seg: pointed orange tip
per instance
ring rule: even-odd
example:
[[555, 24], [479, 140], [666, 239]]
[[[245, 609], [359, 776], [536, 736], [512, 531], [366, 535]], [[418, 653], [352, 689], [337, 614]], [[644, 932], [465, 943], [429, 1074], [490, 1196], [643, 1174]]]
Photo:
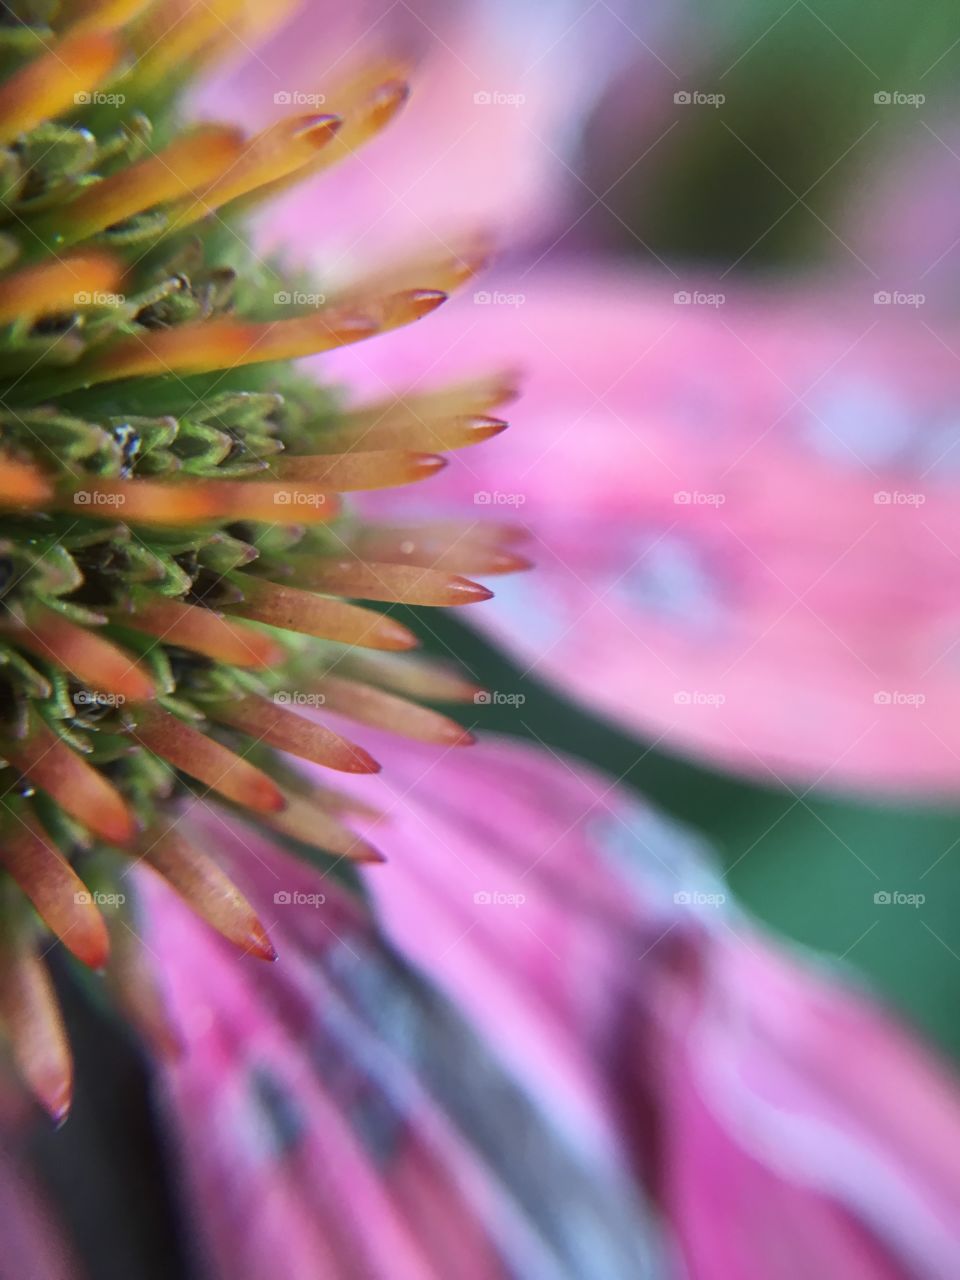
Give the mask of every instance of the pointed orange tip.
[[72, 937], [61, 939], [63, 943], [87, 968], [96, 973], [101, 973], [106, 969], [110, 956], [109, 936], [104, 925], [104, 935], [101, 939], [94, 937], [89, 945], [77, 945]]
[[349, 752], [344, 755], [339, 766], [341, 772], [348, 772], [362, 774], [376, 774], [381, 772], [383, 765], [362, 748], [352, 743], [349, 746]]
[[265, 813], [280, 813], [287, 807], [287, 800], [280, 788], [267, 776], [262, 782], [258, 781], [252, 785], [248, 786], [247, 802], [250, 808]]
[[278, 958], [278, 954], [265, 931], [259, 926], [249, 932], [249, 952], [257, 958], [269, 962], [275, 962]]
[[414, 289], [400, 294], [397, 298], [405, 298], [412, 320], [420, 319], [439, 308], [448, 298], [448, 293], [442, 290], [428, 289]]
[[419, 320], [433, 312], [447, 300], [448, 295], [445, 291], [430, 289], [410, 289], [399, 291], [389, 295], [382, 301], [382, 329], [387, 330], [400, 327]]
[[51, 1076], [48, 1086], [42, 1079], [35, 1082], [36, 1096], [56, 1127], [60, 1128], [67, 1120], [72, 1104], [73, 1085], [71, 1080], [65, 1081]]
[[449, 589], [456, 597], [450, 602], [454, 605], [463, 605], [483, 602], [493, 598], [494, 592], [482, 585], [458, 575], [452, 575], [449, 581]]
[[343, 124], [343, 119], [340, 115], [326, 114], [305, 116], [294, 122], [292, 137], [298, 140], [305, 140], [322, 147], [339, 131]]
[[505, 420], [485, 415], [469, 415], [462, 420], [462, 424], [469, 435], [470, 441], [478, 443], [484, 440], [495, 437], [505, 431], [510, 424]]
[[410, 458], [411, 476], [412, 480], [425, 479], [448, 467], [448, 459], [440, 455], [425, 453], [412, 454]]
[[346, 856], [358, 863], [369, 865], [383, 865], [387, 863], [388, 859], [380, 850], [365, 841], [361, 842], [358, 841], [350, 850]]

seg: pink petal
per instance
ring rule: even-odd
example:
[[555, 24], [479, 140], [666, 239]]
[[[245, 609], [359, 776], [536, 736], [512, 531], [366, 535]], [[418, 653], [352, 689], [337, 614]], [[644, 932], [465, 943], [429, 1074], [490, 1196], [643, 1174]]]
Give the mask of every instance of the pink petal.
[[[332, 365], [373, 397], [497, 364], [527, 368], [527, 393], [513, 411], [513, 430], [454, 457], [445, 472], [409, 494], [378, 494], [371, 517], [419, 519], [472, 509], [478, 519], [505, 518], [527, 527], [535, 574], [497, 582], [497, 598], [469, 615], [509, 646], [529, 670], [658, 741], [764, 777], [820, 779], [826, 784], [946, 790], [960, 778], [960, 680], [956, 655], [960, 569], [956, 357], [953, 333], [929, 327], [918, 312], [852, 294], [727, 294], [725, 305], [675, 305], [672, 288], [646, 281], [532, 272], [485, 288], [492, 301], [454, 303], [430, 330], [393, 335]], [[720, 285], [687, 283], [688, 293], [723, 293]]]
[[657, 1008], [641, 998], [633, 1036], [636, 1086], [658, 1096], [659, 1195], [680, 1236], [692, 1274], [705, 1280], [756, 1275], [789, 1278], [818, 1274], [859, 1277], [947, 1277], [954, 1274], [960, 1251], [958, 1232], [960, 1103], [954, 1079], [872, 1006], [793, 968], [740, 924], [717, 941], [707, 962], [685, 970], [693, 982], [662, 989]]

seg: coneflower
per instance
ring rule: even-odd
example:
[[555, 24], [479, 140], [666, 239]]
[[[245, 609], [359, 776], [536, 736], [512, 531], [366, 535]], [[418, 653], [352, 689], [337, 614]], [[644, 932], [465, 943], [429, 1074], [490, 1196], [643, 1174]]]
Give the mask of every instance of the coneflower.
[[470, 525], [372, 526], [347, 514], [340, 493], [414, 483], [444, 465], [438, 452], [479, 442], [505, 427], [491, 412], [512, 393], [505, 374], [342, 412], [334, 393], [297, 373], [288, 362], [420, 320], [483, 264], [483, 248], [401, 262], [317, 307], [289, 306], [291, 283], [252, 254], [241, 231], [251, 205], [345, 157], [390, 122], [407, 96], [396, 68], [379, 68], [330, 94], [331, 113], [298, 115], [249, 138], [229, 125], [183, 127], [175, 91], [235, 33], [253, 38], [248, 8], [236, 2], [25, 0], [0, 17], [0, 162], [4, 212], [0, 240], [0, 526], [2, 581], [0, 704], [2, 910], [0, 1012], [20, 1072], [51, 1115], [64, 1116], [71, 1093], [70, 1054], [43, 956], [55, 934], [82, 964], [104, 970], [121, 1006], [153, 1040], [168, 1040], [137, 934], [124, 868], [145, 860], [241, 951], [269, 959], [275, 952], [253, 910], [211, 857], [178, 832], [178, 812], [190, 795], [245, 811], [302, 850], [364, 862], [380, 857], [341, 820], [345, 806], [334, 790], [319, 795], [276, 753], [286, 752], [334, 770], [374, 772], [376, 761], [299, 706], [321, 704], [363, 723], [450, 745], [471, 740], [462, 726], [417, 702], [470, 698], [474, 685], [422, 660], [396, 658], [416, 637], [376, 604], [457, 605], [490, 596], [471, 576], [520, 567], [506, 528]]

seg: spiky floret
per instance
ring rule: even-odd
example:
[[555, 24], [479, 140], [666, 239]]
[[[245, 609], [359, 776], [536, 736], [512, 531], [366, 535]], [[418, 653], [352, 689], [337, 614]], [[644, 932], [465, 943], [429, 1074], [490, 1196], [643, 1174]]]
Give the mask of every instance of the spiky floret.
[[107, 972], [122, 1004], [155, 1041], [169, 1040], [135, 944], [130, 895], [119, 890], [125, 866], [145, 860], [242, 951], [272, 958], [274, 950], [254, 912], [212, 859], [177, 831], [178, 806], [193, 793], [244, 812], [298, 847], [363, 862], [380, 856], [345, 825], [337, 792], [312, 792], [276, 752], [288, 752], [336, 771], [373, 772], [373, 758], [297, 706], [291, 692], [362, 722], [453, 745], [470, 738], [453, 720], [416, 703], [471, 697], [473, 685], [421, 662], [389, 656], [416, 644], [408, 628], [366, 602], [454, 606], [490, 595], [466, 575], [520, 568], [507, 531], [487, 526], [370, 526], [344, 513], [340, 493], [419, 481], [442, 465], [440, 452], [479, 442], [506, 425], [488, 413], [511, 394], [503, 375], [344, 411], [335, 395], [295, 372], [287, 362], [419, 320], [482, 263], [477, 250], [401, 263], [317, 308], [283, 306], [292, 286], [249, 251], [241, 219], [251, 204], [348, 155], [394, 116], [407, 90], [392, 68], [359, 79], [328, 96], [335, 112], [290, 118], [251, 138], [229, 126], [184, 127], [169, 87], [174, 67], [178, 85], [256, 11], [227, 0], [193, 6], [185, 0], [26, 0], [0, 23], [0, 716], [1, 1016], [23, 1075], [53, 1115], [64, 1114], [70, 1095], [69, 1053], [41, 954], [51, 930], [80, 962]]

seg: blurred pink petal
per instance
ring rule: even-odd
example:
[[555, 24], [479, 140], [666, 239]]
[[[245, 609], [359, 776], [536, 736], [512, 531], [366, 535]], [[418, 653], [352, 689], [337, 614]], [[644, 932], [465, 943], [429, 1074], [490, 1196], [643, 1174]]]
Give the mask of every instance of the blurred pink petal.
[[874, 304], [872, 290], [742, 295], [705, 281], [674, 287], [584, 271], [564, 275], [537, 271], [490, 283], [437, 318], [427, 344], [421, 331], [391, 336], [367, 350], [354, 349], [326, 364], [374, 399], [500, 364], [527, 370], [526, 393], [512, 413], [514, 428], [477, 450], [458, 453], [440, 476], [408, 493], [378, 494], [369, 515], [417, 520], [453, 514], [471, 503], [477, 519], [506, 519], [526, 526], [536, 573], [500, 582], [496, 599], [469, 616], [504, 642], [530, 671], [657, 740], [749, 772], [864, 787], [947, 790], [960, 780], [960, 673], [955, 648], [960, 631], [960, 563], [958, 337], [905, 306]]
[[[691, 1280], [800, 1280], [813, 1275], [873, 1280], [949, 1280], [960, 1257], [960, 1106], [955, 1081], [870, 1004], [781, 958], [725, 900], [697, 844], [615, 785], [571, 763], [500, 741], [466, 753], [379, 742], [386, 769], [374, 782], [387, 817], [376, 824], [376, 837], [393, 860], [365, 878], [383, 908], [384, 932], [330, 874], [309, 869], [252, 832], [198, 805], [183, 819], [237, 873], [274, 932], [281, 954], [275, 967], [244, 965], [158, 885], [151, 890], [149, 944], [165, 949], [172, 1007], [189, 1049], [167, 1075], [191, 1196], [217, 1275], [316, 1277], [538, 1276], [605, 1280], [649, 1274], [658, 1245], [639, 1187], [658, 1205]], [[453, 1001], [434, 993], [419, 969]]]
[[651, 1074], [661, 1101], [656, 1133], [651, 1136], [646, 1112], [640, 1118], [640, 1137], [660, 1151], [659, 1198], [680, 1237], [691, 1274], [699, 1280], [748, 1280], [757, 1275], [785, 1280], [821, 1275], [865, 1278], [952, 1277], [960, 1261], [960, 1146], [960, 1108], [955, 1082], [894, 1024], [848, 992], [801, 973], [740, 927], [719, 940], [705, 964], [700, 957], [679, 965], [676, 981], [661, 990], [656, 1008], [640, 996], [632, 1022], [637, 1092], [650, 1086]]

